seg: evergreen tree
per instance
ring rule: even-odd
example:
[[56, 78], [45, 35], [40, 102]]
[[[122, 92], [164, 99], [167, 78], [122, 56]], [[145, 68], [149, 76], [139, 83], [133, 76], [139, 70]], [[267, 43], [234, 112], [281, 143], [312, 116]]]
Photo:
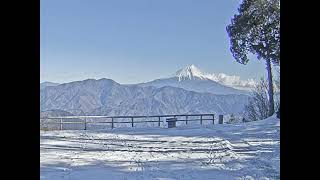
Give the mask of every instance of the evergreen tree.
[[274, 95], [272, 75], [272, 63], [280, 66], [280, 0], [243, 0], [238, 11], [239, 14], [234, 15], [230, 25], [227, 26], [226, 29], [230, 38], [231, 47], [230, 49], [236, 61], [242, 64], [247, 64], [249, 60], [247, 55], [250, 53], [256, 55], [259, 60], [261, 59], [265, 60], [268, 77], [268, 86], [269, 116], [273, 115], [274, 111], [274, 100], [273, 95]]

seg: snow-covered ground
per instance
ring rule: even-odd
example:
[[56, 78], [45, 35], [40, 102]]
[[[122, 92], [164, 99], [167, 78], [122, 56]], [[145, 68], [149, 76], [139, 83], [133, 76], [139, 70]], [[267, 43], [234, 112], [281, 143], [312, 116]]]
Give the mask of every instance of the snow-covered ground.
[[180, 179], [184, 180], [191, 179], [280, 179], [280, 120], [274, 116], [267, 119], [250, 123], [197, 126], [186, 126], [169, 129], [165, 128], [121, 128], [110, 130], [82, 131], [77, 130], [40, 132], [40, 161], [41, 179], [48, 179], [57, 180], [61, 179], [80, 180], [113, 179], [117, 180], [142, 179], [152, 179], [165, 180]]

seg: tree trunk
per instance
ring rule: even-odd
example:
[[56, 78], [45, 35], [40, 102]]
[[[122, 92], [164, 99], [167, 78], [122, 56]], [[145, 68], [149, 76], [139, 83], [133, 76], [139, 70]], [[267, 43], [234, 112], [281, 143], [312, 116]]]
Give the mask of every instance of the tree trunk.
[[269, 103], [269, 116], [272, 116], [274, 113], [274, 99], [273, 97], [274, 93], [273, 88], [273, 84], [272, 73], [271, 64], [270, 60], [266, 60], [266, 63], [267, 67], [266, 66], [268, 77], [268, 87]]

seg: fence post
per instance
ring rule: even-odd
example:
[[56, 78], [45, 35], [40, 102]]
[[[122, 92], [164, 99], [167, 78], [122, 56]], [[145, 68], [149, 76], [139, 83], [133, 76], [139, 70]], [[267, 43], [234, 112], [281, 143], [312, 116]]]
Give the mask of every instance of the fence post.
[[112, 120], [112, 125], [111, 127], [113, 130], [114, 126], [114, 120], [115, 119], [111, 118]]
[[62, 117], [60, 120], [60, 129], [61, 131], [63, 127], [62, 126]]
[[213, 123], [214, 125], [214, 114], [212, 115]]
[[158, 125], [160, 128], [160, 115], [158, 118]]
[[223, 124], [223, 115], [219, 115], [219, 124]]
[[133, 128], [134, 126], [133, 117], [131, 117], [132, 125]]
[[200, 117], [200, 123], [202, 126], [202, 114]]
[[187, 126], [188, 116], [188, 115], [186, 115], [186, 124]]
[[86, 118], [85, 116], [85, 120], [84, 124], [85, 122], [85, 126], [84, 130], [88, 129], [87, 128]]

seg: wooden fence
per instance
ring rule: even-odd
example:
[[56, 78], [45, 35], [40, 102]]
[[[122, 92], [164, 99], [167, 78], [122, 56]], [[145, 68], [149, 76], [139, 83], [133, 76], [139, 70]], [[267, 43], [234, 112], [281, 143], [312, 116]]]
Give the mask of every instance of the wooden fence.
[[[209, 121], [210, 125], [215, 123], [215, 114], [175, 114], [173, 115], [164, 115], [142, 116], [70, 116], [52, 117], [40, 118], [40, 129], [45, 130], [59, 130], [76, 129], [80, 129], [87, 130], [89, 125], [104, 125], [106, 124], [111, 125], [111, 129], [115, 128], [117, 124], [131, 124], [128, 126], [135, 127], [134, 124], [143, 123], [156, 123], [160, 128], [161, 122], [166, 123], [160, 120], [166, 118], [177, 118], [177, 122], [185, 122], [185, 125], [188, 125], [188, 122], [197, 121], [202, 125], [204, 121]], [[219, 119], [218, 123], [223, 124], [223, 116], [219, 114]], [[71, 128], [66, 127], [68, 124], [77, 125], [77, 128]], [[149, 119], [147, 120], [140, 120], [142, 119]], [[100, 121], [104, 119], [106, 121]], [[165, 127], [165, 124], [162, 125]]]

